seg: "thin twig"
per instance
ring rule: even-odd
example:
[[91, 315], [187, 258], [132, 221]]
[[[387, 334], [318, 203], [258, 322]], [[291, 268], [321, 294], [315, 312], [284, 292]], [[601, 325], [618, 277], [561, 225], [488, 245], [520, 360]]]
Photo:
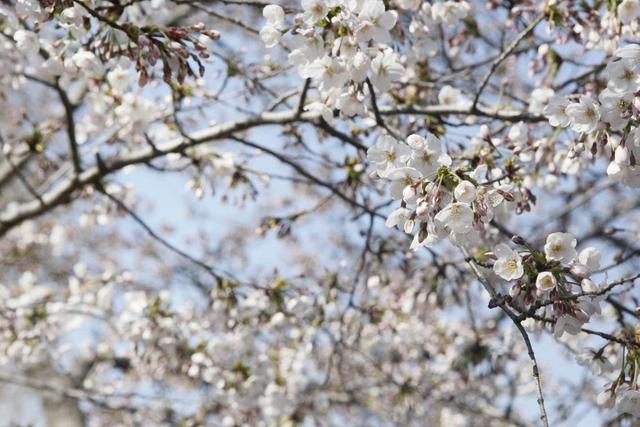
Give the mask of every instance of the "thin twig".
[[307, 78], [304, 83], [296, 111], [297, 111], [297, 115], [298, 117], [304, 112], [304, 108], [308, 92], [311, 82], [311, 78]]
[[507, 47], [492, 63], [490, 69], [484, 77], [476, 94], [472, 103], [471, 110], [475, 110], [479, 101], [481, 95], [491, 77], [499, 66], [516, 48], [519, 43], [532, 32], [537, 25], [543, 20], [545, 16], [541, 15], [528, 25]]
[[372, 107], [377, 124], [388, 132], [392, 136], [398, 140], [402, 140], [398, 133], [391, 129], [385, 122], [383, 118], [380, 110], [377, 103], [377, 99], [373, 85], [368, 77], [365, 82], [368, 88], [371, 100]]
[[101, 185], [97, 184], [96, 186], [98, 190], [117, 205], [120, 209], [124, 211], [137, 223], [155, 240], [166, 248], [192, 263], [199, 266], [211, 275], [215, 280], [221, 280], [224, 278], [214, 270], [215, 269], [204, 262], [192, 256], [168, 241], [156, 232], [135, 212], [122, 201], [110, 193]]
[[541, 379], [535, 354], [529, 337], [517, 315], [510, 310], [506, 305], [505, 299], [500, 295], [496, 291], [486, 278], [483, 273], [479, 268], [475, 261], [464, 248], [461, 248], [464, 256], [476, 277], [488, 292], [496, 305], [500, 307], [503, 312], [510, 318], [520, 333], [526, 345], [528, 355], [532, 363], [532, 371], [536, 386], [537, 401], [541, 420], [544, 427], [548, 427], [548, 419], [544, 403], [544, 399], [542, 390]]

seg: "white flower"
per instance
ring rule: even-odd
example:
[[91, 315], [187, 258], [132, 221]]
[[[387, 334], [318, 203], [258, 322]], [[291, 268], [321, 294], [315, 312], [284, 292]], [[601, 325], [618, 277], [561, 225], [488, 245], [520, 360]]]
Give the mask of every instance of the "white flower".
[[470, 105], [470, 101], [462, 93], [459, 89], [452, 87], [448, 85], [443, 86], [439, 91], [438, 98], [439, 104], [444, 105], [461, 108], [466, 108]]
[[566, 108], [566, 113], [571, 121], [571, 127], [574, 131], [582, 133], [590, 133], [596, 130], [600, 116], [598, 107], [593, 100], [583, 95], [580, 99], [579, 103], [571, 103]]
[[[415, 150], [420, 150], [424, 148], [426, 140], [421, 136], [417, 134], [412, 134], [408, 136], [406, 141], [409, 146]], [[438, 144], [439, 146], [439, 141]]]
[[405, 187], [415, 184], [422, 176], [416, 169], [408, 167], [402, 167], [389, 171], [386, 175], [387, 179], [391, 180], [390, 192], [392, 197], [397, 200], [403, 198]]
[[145, 132], [149, 123], [154, 120], [154, 115], [156, 106], [152, 101], [135, 95], [134, 93], [128, 92], [122, 98], [121, 102], [114, 110], [120, 126], [120, 134], [124, 135], [128, 132]]
[[420, 189], [415, 185], [408, 185], [403, 189], [402, 200], [405, 202], [411, 204], [415, 203], [419, 194]]
[[333, 88], [341, 88], [346, 83], [348, 76], [345, 66], [341, 59], [325, 55], [325, 56], [316, 60], [307, 66], [306, 73], [309, 77], [313, 78], [319, 81], [321, 89], [325, 90]]
[[118, 66], [112, 70], [107, 74], [107, 80], [112, 89], [118, 92], [124, 92], [133, 82], [134, 78], [132, 73], [128, 70], [122, 67]]
[[349, 70], [349, 74], [354, 82], [360, 83], [365, 80], [369, 71], [371, 67], [371, 60], [368, 55], [360, 51], [358, 51], [352, 58], [350, 63]]
[[470, 10], [469, 4], [465, 1], [456, 2], [452, 1], [447, 1], [443, 2], [434, 3], [431, 8], [432, 18], [450, 26], [454, 25], [463, 18], [466, 17]]
[[617, 6], [617, 13], [618, 17], [623, 24], [629, 24], [640, 16], [640, 0], [625, 0]]
[[640, 159], [640, 127], [632, 129], [627, 138], [624, 147], [620, 142], [621, 138], [616, 135], [609, 135], [609, 144], [615, 148], [614, 153], [614, 157], [607, 167], [607, 174], [614, 180], [622, 181], [625, 185], [636, 188], [640, 186], [640, 166], [636, 165], [632, 165], [631, 159]]
[[640, 89], [640, 76], [637, 63], [629, 58], [623, 58], [616, 61], [609, 62], [606, 68], [609, 80], [608, 81], [608, 88], [617, 93], [634, 93]]
[[606, 171], [608, 176], [614, 180], [618, 181], [623, 179], [625, 165], [618, 162], [614, 160], [610, 162], [608, 166]]
[[555, 288], [557, 282], [553, 274], [550, 272], [545, 271], [538, 274], [536, 280], [536, 288], [542, 292], [549, 291]]
[[298, 72], [302, 78], [306, 78], [310, 77], [307, 73], [307, 65], [319, 58], [323, 57], [325, 53], [324, 40], [317, 35], [310, 37], [306, 37], [296, 34], [290, 38], [291, 52], [288, 56], [288, 59], [291, 64], [298, 66]]
[[393, 11], [385, 11], [384, 1], [379, 0], [370, 0], [365, 2], [358, 16], [362, 21], [357, 31], [356, 36], [358, 42], [363, 43], [373, 40], [379, 43], [389, 44], [391, 40], [389, 32], [395, 25], [397, 18], [397, 14]]
[[522, 322], [522, 326], [529, 332], [538, 332], [542, 330], [542, 328], [541, 324], [534, 319], [532, 318], [527, 318]]
[[338, 37], [333, 41], [333, 46], [331, 51], [332, 55], [337, 56], [342, 56], [346, 59], [353, 57], [356, 53], [361, 52], [355, 37], [347, 35], [345, 36]]
[[83, 21], [86, 17], [86, 12], [80, 5], [76, 4], [74, 6], [65, 8], [60, 14], [58, 19], [61, 27], [66, 29], [77, 39], [81, 38], [88, 31], [83, 24]]
[[535, 88], [531, 93], [531, 97], [529, 107], [529, 111], [534, 114], [542, 114], [545, 108], [549, 101], [554, 95], [554, 90], [550, 88]]
[[429, 221], [427, 224], [427, 236], [425, 237], [420, 233], [416, 233], [409, 248], [412, 250], [418, 250], [420, 247], [425, 246], [427, 247], [432, 246], [447, 236], [447, 232], [441, 224], [434, 221]]
[[462, 180], [456, 187], [454, 190], [455, 199], [459, 202], [467, 203], [471, 203], [475, 200], [476, 196], [476, 188], [471, 182], [466, 180]]
[[301, 5], [304, 11], [303, 18], [306, 22], [310, 24], [314, 24], [323, 19], [327, 14], [329, 10], [325, 0], [302, 0]]
[[102, 63], [100, 61], [92, 52], [84, 50], [80, 50], [72, 56], [72, 61], [75, 66], [84, 74], [91, 77], [97, 77], [102, 73], [103, 69]]
[[16, 43], [16, 47], [21, 51], [25, 53], [37, 53], [39, 49], [39, 42], [37, 34], [33, 32], [26, 30], [21, 29], [14, 32], [13, 38]]
[[363, 115], [365, 112], [365, 105], [355, 92], [351, 90], [348, 92], [342, 93], [336, 101], [336, 106], [343, 114], [348, 116], [359, 115]]
[[473, 216], [473, 212], [469, 204], [456, 202], [457, 203], [451, 203], [435, 215], [434, 219], [450, 230], [455, 233], [466, 233], [472, 230]]
[[640, 68], [640, 44], [634, 44], [630, 44], [623, 47], [619, 48], [614, 52], [615, 56], [628, 61], [631, 67], [636, 70]]
[[547, 259], [560, 261], [571, 262], [577, 255], [575, 248], [577, 242], [574, 236], [568, 233], [557, 232], [548, 235], [544, 249]]
[[635, 417], [640, 417], [640, 390], [630, 388], [627, 384], [622, 384], [617, 390], [616, 406], [616, 410], [621, 413], [626, 413], [630, 414]]
[[594, 272], [600, 268], [601, 254], [596, 248], [591, 247], [587, 247], [580, 252], [578, 256], [578, 261], [583, 268], [588, 272]]
[[376, 164], [379, 175], [384, 176], [387, 171], [404, 166], [411, 153], [410, 147], [403, 143], [396, 140], [392, 137], [387, 135], [382, 135], [375, 144], [367, 150], [367, 159], [371, 162]]
[[528, 129], [526, 123], [519, 122], [511, 127], [508, 133], [508, 139], [517, 144], [522, 144], [527, 142], [528, 138]]
[[141, 315], [144, 311], [148, 304], [147, 296], [144, 292], [140, 291], [132, 291], [124, 293], [124, 299], [125, 309], [127, 314], [134, 315]]
[[391, 51], [387, 51], [381, 52], [371, 61], [371, 67], [373, 74], [371, 79], [373, 84], [378, 90], [383, 91], [389, 90], [392, 81], [399, 79], [402, 75], [404, 71], [404, 67], [397, 61], [397, 54]]
[[600, 111], [601, 111], [602, 118], [605, 122], [609, 123], [612, 130], [622, 130], [627, 124], [631, 116], [632, 110], [633, 94], [621, 94], [613, 92], [607, 88], [600, 93], [599, 98], [601, 105]]
[[592, 348], [586, 348], [575, 356], [578, 364], [589, 368], [594, 375], [601, 375], [608, 372], [612, 372], [614, 368], [613, 364], [603, 356], [602, 351], [597, 351]]
[[632, 152], [636, 160], [640, 160], [640, 128], [636, 127], [630, 132], [626, 141], [626, 145], [628, 149]]
[[565, 332], [571, 335], [577, 335], [581, 330], [582, 326], [588, 318], [582, 313], [578, 312], [581, 318], [576, 317], [566, 314], [557, 318], [554, 328], [554, 336], [559, 339]]
[[263, 10], [263, 15], [266, 19], [268, 25], [274, 27], [278, 27], [284, 24], [284, 17], [285, 19], [284, 10], [278, 5], [266, 5]]
[[267, 48], [271, 48], [277, 45], [281, 41], [282, 34], [279, 30], [272, 26], [267, 25], [261, 29], [259, 34], [263, 42]]
[[570, 118], [567, 114], [566, 109], [569, 104], [569, 102], [565, 97], [561, 96], [553, 96], [549, 101], [546, 107], [544, 108], [543, 113], [548, 119], [551, 125], [557, 127], [565, 127], [569, 126], [570, 122]]
[[408, 137], [407, 142], [414, 150], [411, 155], [408, 165], [420, 171], [426, 178], [430, 178], [437, 170], [441, 166], [447, 166], [451, 165], [451, 159], [447, 154], [443, 152], [440, 141], [434, 135], [429, 134], [426, 139], [418, 135], [412, 135]]
[[615, 404], [615, 398], [616, 398], [615, 394], [611, 392], [610, 388], [608, 388], [599, 393], [596, 399], [596, 403], [601, 406], [608, 409], [612, 409]]
[[640, 59], [640, 45], [636, 44], [631, 44], [626, 46], [619, 48], [615, 51], [615, 56], [625, 59], [633, 60], [636, 65]]
[[505, 244], [498, 244], [495, 249], [494, 252], [498, 259], [494, 262], [493, 270], [497, 275], [506, 280], [514, 280], [522, 277], [524, 271], [522, 263], [522, 259], [518, 253]]
[[408, 208], [398, 208], [391, 213], [385, 222], [385, 225], [390, 228], [401, 225], [403, 229], [408, 235], [412, 230], [415, 223], [414, 221], [409, 219], [411, 212]]
[[487, 191], [486, 188], [481, 188], [481, 193], [480, 191], [478, 197], [480, 207], [478, 213], [483, 222], [487, 223], [492, 221], [496, 213], [504, 212], [505, 210], [498, 211], [503, 203], [505, 199], [503, 194], [501, 194], [502, 189], [494, 189]]
[[592, 281], [588, 279], [584, 279], [581, 281], [581, 285], [583, 292], [588, 293], [595, 294], [579, 301], [579, 305], [581, 312], [584, 312], [587, 316], [591, 316], [595, 314], [600, 315], [601, 311], [600, 303], [607, 297], [602, 294], [602, 286], [598, 286]]

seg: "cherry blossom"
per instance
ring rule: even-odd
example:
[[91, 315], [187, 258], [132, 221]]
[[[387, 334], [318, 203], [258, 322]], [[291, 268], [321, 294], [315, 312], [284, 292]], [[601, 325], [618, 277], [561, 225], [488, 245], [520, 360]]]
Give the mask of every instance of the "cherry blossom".
[[572, 235], [568, 233], [557, 232], [548, 235], [544, 247], [544, 251], [547, 258], [551, 260], [556, 260], [560, 261], [571, 262], [577, 255], [575, 248], [577, 241]]
[[18, 0], [0, 3], [0, 83], [0, 339], [0, 412], [7, 425], [291, 426], [350, 425], [384, 426], [567, 425], [583, 422], [578, 408], [588, 408], [593, 425], [630, 425], [639, 414], [640, 342], [638, 328], [640, 141], [640, 1], [572, 2], [317, 0], [190, 2], [169, 0], [117, 1]]
[[567, 105], [565, 111], [571, 123], [571, 128], [577, 132], [586, 133], [591, 133], [597, 128], [600, 116], [599, 108], [590, 98], [583, 96], [578, 103], [571, 103]]
[[358, 27], [356, 35], [358, 42], [367, 42], [372, 39], [379, 43], [384, 43], [388, 44], [391, 40], [389, 32], [394, 26], [398, 17], [395, 12], [385, 10], [384, 2], [380, 0], [374, 0], [372, 1], [364, 2], [358, 16], [361, 20], [360, 26]]
[[498, 259], [495, 261], [493, 268], [494, 272], [505, 280], [512, 280], [520, 278], [523, 274], [522, 260], [519, 254], [504, 244], [500, 244], [495, 248], [494, 252]]
[[557, 283], [556, 279], [551, 272], [542, 272], [537, 275], [536, 282], [536, 287], [541, 291], [549, 291], [555, 287]]
[[633, 21], [640, 17], [640, 3], [636, 0], [623, 0], [617, 7], [617, 13], [620, 20], [623, 24], [629, 24]]
[[451, 203], [442, 209], [434, 218], [438, 222], [450, 230], [454, 233], [459, 233], [463, 234], [470, 231], [472, 227], [473, 213], [469, 205], [470, 204], [457, 202], [455, 203]]
[[569, 102], [566, 98], [559, 96], [553, 96], [550, 100], [547, 106], [543, 110], [544, 114], [548, 117], [549, 123], [553, 126], [566, 127], [570, 125], [571, 119], [567, 113], [567, 109]]

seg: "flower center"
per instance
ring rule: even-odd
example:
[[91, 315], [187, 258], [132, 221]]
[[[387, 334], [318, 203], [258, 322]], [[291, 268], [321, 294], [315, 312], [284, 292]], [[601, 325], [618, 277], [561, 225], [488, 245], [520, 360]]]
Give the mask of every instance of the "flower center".
[[592, 119], [596, 116], [596, 112], [591, 108], [590, 108], [586, 110], [585, 115], [588, 117], [586, 118]]
[[625, 110], [627, 107], [627, 102], [625, 100], [621, 99], [620, 98], [617, 105], [620, 110]]
[[331, 65], [325, 67], [325, 74], [329, 77], [333, 77], [334, 73], [335, 74], [333, 69]]
[[629, 69], [625, 69], [624, 72], [624, 78], [627, 80], [631, 80], [634, 76], [634, 75], [633, 71]]

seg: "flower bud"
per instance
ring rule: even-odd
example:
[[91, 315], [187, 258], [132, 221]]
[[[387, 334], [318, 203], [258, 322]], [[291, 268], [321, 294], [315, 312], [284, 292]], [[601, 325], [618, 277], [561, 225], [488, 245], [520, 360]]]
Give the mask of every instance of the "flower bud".
[[522, 237], [518, 235], [514, 235], [511, 239], [515, 244], [520, 245], [525, 245], [526, 242], [525, 241]]
[[411, 185], [407, 185], [403, 190], [403, 200], [408, 203], [412, 203], [415, 202], [417, 196], [417, 192], [415, 187]]

